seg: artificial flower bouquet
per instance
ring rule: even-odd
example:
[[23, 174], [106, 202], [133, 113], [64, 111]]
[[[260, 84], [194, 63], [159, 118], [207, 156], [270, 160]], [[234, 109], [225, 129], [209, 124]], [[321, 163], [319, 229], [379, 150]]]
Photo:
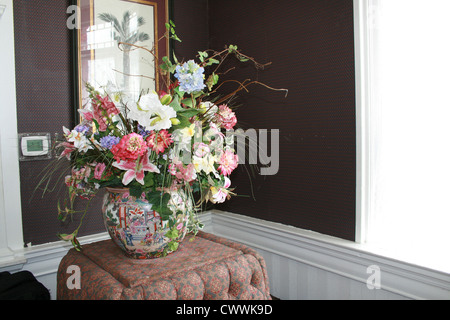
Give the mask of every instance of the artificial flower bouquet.
[[[219, 68], [226, 57], [235, 56], [240, 62], [252, 61], [260, 68], [265, 67], [239, 52], [236, 46], [230, 45], [220, 52], [210, 51], [198, 52], [197, 61], [178, 62], [176, 58], [163, 57], [158, 69], [164, 81], [164, 90], [159, 91], [143, 92], [137, 101], [133, 101], [121, 92], [107, 87], [97, 89], [86, 83], [86, 88], [89, 93], [89, 102], [80, 110], [81, 122], [73, 129], [64, 128], [64, 141], [57, 145], [60, 149], [56, 160], [69, 159], [71, 172], [65, 179], [69, 194], [69, 202], [62, 207], [58, 203], [59, 217], [63, 220], [74, 213], [73, 204], [76, 197], [90, 199], [102, 188], [129, 188], [130, 195], [147, 199], [164, 220], [174, 213], [169, 206], [170, 192], [181, 190], [200, 208], [205, 203], [222, 203], [232, 195], [230, 175], [237, 167], [239, 160], [233, 146], [233, 130], [237, 123], [236, 114], [226, 102], [238, 92], [257, 82], [238, 83], [236, 90], [227, 95], [218, 96]], [[196, 233], [202, 226], [194, 215], [190, 220], [189, 231]], [[60, 239], [69, 240], [75, 245], [79, 227], [71, 234], [60, 235]], [[177, 41], [172, 22], [167, 25], [167, 35]], [[205, 69], [213, 69], [208, 74]]]

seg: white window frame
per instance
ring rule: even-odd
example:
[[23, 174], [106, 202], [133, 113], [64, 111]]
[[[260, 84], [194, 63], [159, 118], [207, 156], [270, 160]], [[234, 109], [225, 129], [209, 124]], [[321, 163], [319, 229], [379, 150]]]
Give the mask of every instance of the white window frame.
[[353, 0], [354, 10], [355, 68], [356, 128], [356, 214], [355, 241], [358, 243], [365, 243], [367, 239], [369, 217], [370, 191], [370, 185], [369, 181], [370, 177], [370, 122], [368, 116], [370, 113], [370, 81], [369, 77], [370, 63], [370, 43], [369, 20], [369, 0]]
[[376, 113], [377, 100], [371, 89], [376, 82], [371, 71], [375, 65], [374, 62], [376, 57], [372, 56], [374, 35], [372, 28], [374, 27], [372, 20], [378, 5], [382, 3], [377, 0], [353, 0], [354, 8], [355, 68], [356, 126], [356, 150], [357, 155], [356, 178], [356, 221], [355, 238], [356, 242], [363, 245], [364, 249], [370, 251], [399, 260], [424, 266], [429, 268], [448, 272], [448, 260], [444, 261], [447, 254], [442, 251], [435, 261], [421, 256], [395, 245], [395, 243], [381, 244], [376, 243], [376, 235], [370, 233], [374, 224], [376, 212], [372, 208], [375, 199], [372, 180], [375, 181], [376, 177], [373, 171], [377, 164], [374, 156], [377, 144], [375, 143], [376, 135], [375, 124], [372, 119]]
[[17, 252], [23, 249], [23, 241], [22, 218], [20, 188], [20, 179], [18, 145], [17, 124], [15, 66], [13, 7], [13, 0], [0, 0], [0, 5], [5, 9], [0, 19], [0, 38], [3, 46], [0, 52], [0, 59], [2, 62], [2, 71], [0, 74], [0, 111], [2, 115], [2, 124], [0, 127], [0, 266], [17, 262], [18, 260], [22, 261], [23, 257], [17, 255]]

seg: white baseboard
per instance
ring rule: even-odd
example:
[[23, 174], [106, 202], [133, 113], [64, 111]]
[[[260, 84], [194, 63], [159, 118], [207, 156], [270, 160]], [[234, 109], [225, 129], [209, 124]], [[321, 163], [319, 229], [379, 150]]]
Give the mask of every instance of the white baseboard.
[[[205, 231], [248, 245], [261, 253], [266, 261], [272, 295], [286, 300], [315, 299], [444, 299], [450, 300], [450, 275], [366, 252], [358, 245], [351, 242], [275, 223], [220, 211], [211, 211], [201, 215], [200, 219], [205, 225]], [[51, 291], [52, 300], [56, 298], [56, 273], [60, 261], [70, 248], [70, 244], [62, 241], [23, 249], [21, 262], [5, 268], [12, 271], [28, 270]], [[366, 282], [370, 275], [366, 272], [368, 267], [374, 265], [380, 267], [380, 289], [369, 289]], [[82, 244], [108, 239], [107, 233], [80, 238]]]

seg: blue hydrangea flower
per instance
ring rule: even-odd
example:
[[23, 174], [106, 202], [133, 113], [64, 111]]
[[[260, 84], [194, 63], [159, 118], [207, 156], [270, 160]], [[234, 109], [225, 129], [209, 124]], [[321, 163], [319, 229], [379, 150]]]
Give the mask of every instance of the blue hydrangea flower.
[[145, 127], [139, 124], [138, 125], [138, 134], [144, 137], [144, 138], [152, 133], [148, 129], [147, 131]]
[[91, 128], [89, 126], [80, 124], [78, 125], [74, 128], [75, 131], [85, 134], [89, 133]]
[[100, 144], [103, 148], [110, 149], [115, 145], [119, 143], [120, 142], [120, 138], [115, 136], [106, 136], [100, 139]]
[[181, 65], [177, 65], [176, 72], [174, 76], [179, 80], [180, 90], [188, 94], [195, 92], [199, 92], [203, 90], [206, 86], [204, 82], [204, 68], [195, 63], [193, 60], [190, 60]]

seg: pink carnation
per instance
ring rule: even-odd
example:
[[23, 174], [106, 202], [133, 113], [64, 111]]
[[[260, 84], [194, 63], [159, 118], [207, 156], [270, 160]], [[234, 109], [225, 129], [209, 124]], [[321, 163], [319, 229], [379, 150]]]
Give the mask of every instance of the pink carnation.
[[134, 133], [125, 136], [121, 139], [119, 143], [115, 145], [110, 149], [113, 154], [114, 158], [118, 161], [132, 161], [136, 160], [144, 154], [147, 150], [147, 145], [141, 135]]
[[157, 134], [155, 131], [152, 131], [150, 135], [147, 139], [148, 146], [154, 151], [158, 154], [163, 153], [165, 149], [169, 147], [169, 145], [173, 143], [173, 141], [171, 137], [171, 135], [167, 130], [163, 129], [164, 130], [160, 130]]
[[222, 155], [219, 161], [219, 165], [220, 164], [218, 168], [222, 175], [230, 175], [233, 170], [237, 168], [238, 164], [238, 156], [231, 151], [227, 150], [226, 150]]
[[237, 119], [234, 112], [226, 105], [221, 105], [220, 104], [218, 113], [216, 115], [217, 124], [226, 129], [233, 129], [237, 122]]

